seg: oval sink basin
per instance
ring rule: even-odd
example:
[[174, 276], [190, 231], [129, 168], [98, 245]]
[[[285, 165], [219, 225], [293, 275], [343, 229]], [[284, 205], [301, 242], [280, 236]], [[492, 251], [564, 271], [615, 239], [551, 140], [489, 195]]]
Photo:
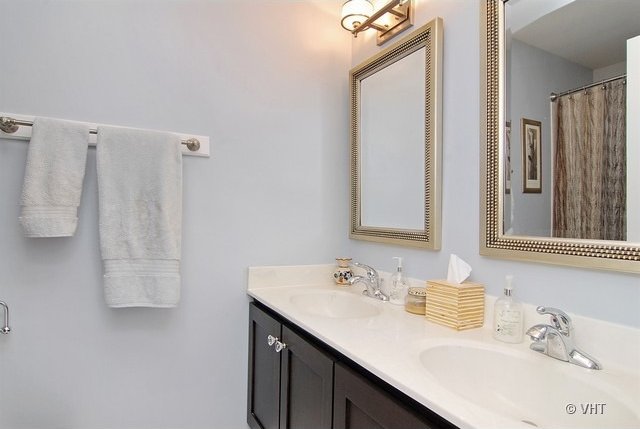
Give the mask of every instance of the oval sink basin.
[[340, 319], [373, 317], [380, 313], [380, 309], [366, 301], [367, 298], [340, 291], [316, 291], [314, 292], [300, 293], [292, 296], [290, 300], [297, 308], [311, 315], [329, 318], [336, 318]]
[[[628, 377], [617, 376], [600, 371], [584, 369], [531, 352], [500, 347], [491, 348], [479, 343], [470, 342], [459, 344], [441, 344], [430, 347], [420, 352], [420, 361], [424, 367], [437, 382], [459, 396], [481, 407], [513, 420], [520, 427], [567, 428], [640, 428], [640, 417], [636, 412], [640, 386], [639, 381], [629, 383]], [[617, 388], [617, 382], [632, 388], [633, 392]]]

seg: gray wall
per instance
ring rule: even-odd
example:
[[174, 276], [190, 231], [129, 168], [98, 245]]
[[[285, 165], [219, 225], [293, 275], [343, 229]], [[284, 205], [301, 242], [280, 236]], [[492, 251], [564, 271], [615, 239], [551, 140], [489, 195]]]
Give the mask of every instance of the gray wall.
[[0, 111], [46, 115], [97, 122], [207, 134], [213, 138], [212, 159], [185, 158], [184, 176], [183, 300], [177, 309], [107, 309], [102, 300], [100, 255], [98, 251], [94, 149], [90, 151], [78, 233], [72, 239], [24, 240], [16, 219], [27, 144], [13, 141], [0, 141], [0, 297], [12, 304], [14, 333], [0, 339], [0, 427], [8, 429], [43, 427], [143, 429], [245, 428], [247, 316], [246, 269], [249, 265], [330, 263], [336, 255], [348, 255], [388, 271], [394, 267], [391, 256], [405, 256], [406, 274], [423, 279], [444, 277], [449, 253], [455, 252], [474, 266], [473, 278], [486, 284], [491, 293], [499, 292], [504, 274], [514, 273], [518, 294], [525, 302], [553, 305], [585, 315], [640, 327], [640, 283], [638, 276], [496, 260], [478, 256], [479, 177], [479, 1], [466, 0], [433, 0], [419, 3], [416, 26], [435, 16], [444, 17], [444, 113], [443, 250], [434, 252], [348, 240], [348, 118], [347, 69], [378, 50], [370, 34], [353, 40], [338, 26], [340, 2], [107, 1], [0, 1], [0, 49], [13, 55], [0, 57]]
[[11, 304], [13, 333], [0, 339], [0, 424], [1, 428], [176, 429], [245, 428], [247, 332], [246, 270], [249, 265], [327, 263], [347, 251], [348, 120], [347, 74], [350, 58], [350, 36], [339, 27], [340, 2], [71, 1], [0, 1], [0, 50], [13, 54], [0, 56], [0, 111], [211, 135], [212, 158], [184, 157], [183, 273], [182, 302], [177, 309], [108, 309], [103, 301], [97, 220], [95, 149], [90, 149], [77, 235], [69, 239], [24, 239], [17, 220], [27, 146], [26, 142], [0, 140], [0, 298]]
[[[511, 230], [513, 235], [551, 236], [551, 216], [552, 190], [551, 185], [552, 157], [550, 105], [549, 96], [552, 91], [558, 93], [591, 83], [593, 71], [515, 39], [511, 39], [510, 48], [507, 52], [508, 73], [506, 78], [507, 88], [510, 94], [508, 98], [506, 120], [511, 122], [511, 148], [512, 182], [511, 194], [505, 197], [505, 231]], [[521, 122], [522, 118], [540, 121], [542, 125], [541, 143], [542, 159], [542, 193], [523, 193]], [[513, 223], [509, 222], [513, 215]]]
[[[442, 250], [434, 252], [352, 240], [351, 257], [390, 272], [394, 267], [392, 256], [404, 256], [405, 271], [409, 277], [429, 279], [446, 277], [449, 254], [455, 253], [473, 266], [472, 279], [484, 283], [488, 292], [495, 295], [501, 293], [505, 274], [514, 274], [515, 295], [524, 301], [532, 304], [553, 306], [582, 315], [638, 327], [640, 322], [640, 279], [638, 275], [493, 259], [479, 255], [479, 153], [480, 149], [479, 132], [479, 1], [461, 0], [436, 0], [420, 3], [414, 26], [418, 26], [437, 16], [444, 18], [443, 137], [443, 215]], [[352, 41], [353, 47], [352, 65], [357, 64], [380, 50], [375, 43], [375, 37], [367, 34]]]

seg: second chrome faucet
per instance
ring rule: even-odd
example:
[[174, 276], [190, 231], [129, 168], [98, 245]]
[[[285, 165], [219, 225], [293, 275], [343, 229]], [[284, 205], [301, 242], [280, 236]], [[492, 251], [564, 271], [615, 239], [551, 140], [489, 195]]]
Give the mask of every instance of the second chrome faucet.
[[573, 336], [573, 327], [570, 317], [562, 311], [554, 308], [538, 306], [536, 310], [539, 314], [547, 314], [551, 316], [551, 321], [553, 325], [539, 324], [535, 325], [528, 329], [526, 333], [533, 341], [529, 347], [533, 350], [545, 354], [556, 359], [568, 362], [590, 369], [602, 369], [601, 364], [595, 359], [575, 347]]
[[381, 291], [381, 280], [377, 271], [373, 268], [367, 265], [358, 262], [354, 262], [353, 265], [364, 270], [366, 274], [364, 276], [358, 275], [352, 276], [349, 280], [349, 284], [353, 285], [357, 283], [365, 283], [366, 288], [363, 292], [363, 294], [373, 298], [385, 301], [389, 300], [388, 296]]

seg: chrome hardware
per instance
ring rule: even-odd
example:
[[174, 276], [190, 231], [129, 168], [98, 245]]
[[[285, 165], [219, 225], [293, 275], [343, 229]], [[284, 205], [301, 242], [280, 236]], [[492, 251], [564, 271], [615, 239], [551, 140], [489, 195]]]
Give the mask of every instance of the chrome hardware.
[[363, 269], [366, 271], [366, 276], [352, 276], [349, 280], [350, 285], [360, 282], [365, 284], [366, 288], [363, 292], [364, 295], [387, 302], [389, 298], [380, 290], [381, 282], [379, 275], [375, 269], [362, 263], [354, 262], [353, 265]]
[[553, 308], [539, 306], [536, 310], [540, 314], [546, 314], [550, 315], [553, 326], [544, 324], [537, 324], [529, 328], [526, 333], [533, 341], [529, 347], [533, 350], [545, 354], [556, 359], [568, 362], [590, 369], [602, 370], [602, 365], [595, 359], [575, 347], [573, 340], [573, 328], [571, 320], [569, 316], [561, 310]]
[[200, 143], [198, 139], [194, 138], [190, 138], [185, 141], [181, 143], [185, 144], [190, 151], [195, 152], [193, 151], [198, 151], [200, 148]]
[[567, 314], [560, 310], [555, 308], [540, 306], [536, 309], [539, 314], [547, 314], [551, 316], [551, 321], [557, 329], [561, 332], [566, 335], [570, 335], [572, 328], [572, 323], [570, 318]]
[[15, 133], [19, 128], [19, 127], [16, 123], [15, 119], [8, 117], [0, 117], [0, 128], [4, 133], [11, 134]]
[[276, 341], [275, 344], [275, 351], [278, 353], [285, 349], [288, 346], [284, 343], [279, 341]]
[[[8, 134], [13, 134], [19, 130], [19, 126], [33, 126], [33, 122], [31, 121], [15, 119], [14, 118], [2, 116], [0, 119], [0, 130]], [[185, 140], [181, 140], [181, 144], [186, 146], [190, 152], [197, 152], [200, 148], [200, 141], [196, 138], [191, 137]], [[97, 134], [97, 129], [90, 129], [89, 132], [91, 134]]]
[[9, 325], [9, 309], [8, 305], [4, 302], [0, 301], [0, 306], [3, 307], [4, 311], [4, 325], [1, 329], [0, 332], [4, 334], [8, 334], [11, 330], [10, 326]]
[[271, 335], [268, 335], [267, 339], [267, 343], [269, 347], [273, 346], [278, 340], [278, 338]]

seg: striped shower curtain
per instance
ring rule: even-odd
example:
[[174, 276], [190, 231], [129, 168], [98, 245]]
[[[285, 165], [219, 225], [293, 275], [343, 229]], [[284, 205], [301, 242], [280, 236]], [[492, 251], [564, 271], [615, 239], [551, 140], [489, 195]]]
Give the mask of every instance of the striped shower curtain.
[[626, 240], [626, 92], [624, 79], [619, 79], [609, 83], [559, 97], [552, 105], [555, 115], [555, 138], [553, 204], [553, 233], [555, 237], [611, 240]]

